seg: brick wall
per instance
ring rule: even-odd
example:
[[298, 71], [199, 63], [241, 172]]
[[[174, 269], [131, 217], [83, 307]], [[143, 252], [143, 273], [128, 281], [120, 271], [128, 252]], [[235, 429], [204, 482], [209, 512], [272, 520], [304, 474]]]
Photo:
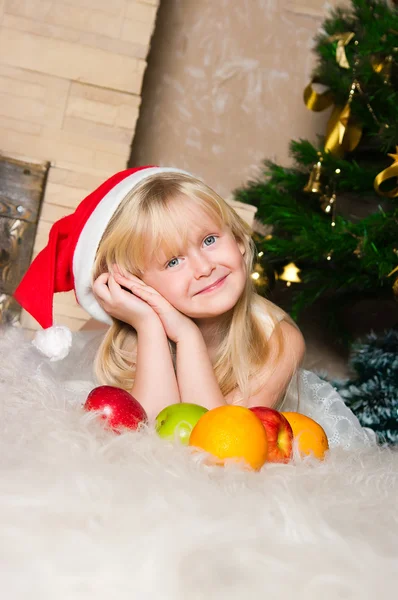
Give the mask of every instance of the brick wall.
[[[158, 0], [0, 0], [0, 153], [33, 162], [49, 160], [51, 164], [34, 251], [35, 256], [46, 242], [51, 224], [57, 219], [73, 211], [80, 200], [111, 174], [126, 167], [139, 109], [142, 82], [150, 40], [155, 23]], [[87, 315], [75, 302], [73, 294], [57, 294], [55, 301], [55, 319], [77, 330], [86, 321]], [[35, 330], [39, 325], [25, 312], [22, 316], [22, 326]]]

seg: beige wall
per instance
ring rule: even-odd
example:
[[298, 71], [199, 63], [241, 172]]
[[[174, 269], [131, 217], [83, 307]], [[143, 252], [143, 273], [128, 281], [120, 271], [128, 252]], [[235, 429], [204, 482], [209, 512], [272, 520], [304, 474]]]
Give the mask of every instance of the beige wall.
[[[132, 164], [154, 163], [185, 168], [203, 177], [227, 198], [232, 190], [256, 174], [264, 157], [286, 162], [288, 143], [291, 138], [315, 136], [315, 131], [322, 131], [326, 116], [308, 112], [302, 102], [302, 91], [309, 78], [314, 61], [310, 51], [313, 37], [322, 22], [328, 3], [319, 0], [283, 1], [267, 0], [161, 0], [158, 24], [146, 74], [145, 102], [140, 110], [142, 82], [159, 0], [0, 0], [0, 153], [31, 161], [47, 161], [51, 163], [34, 255], [45, 245], [52, 222], [75, 209], [82, 198], [109, 175], [126, 166], [134, 133]], [[88, 316], [75, 303], [72, 293], [56, 295], [55, 320], [79, 329]], [[38, 325], [25, 313], [22, 319], [23, 326], [34, 329]], [[253, 217], [249, 209], [246, 220]]]
[[[126, 167], [141, 100], [141, 88], [150, 39], [155, 23], [158, 0], [0, 0], [0, 153], [30, 161], [47, 161], [51, 163], [34, 252], [38, 252], [46, 242], [51, 224], [57, 219], [73, 211], [80, 200], [111, 174]], [[76, 304], [73, 293], [57, 295], [55, 301], [55, 320], [79, 329], [88, 316]], [[24, 313], [21, 322], [27, 328], [37, 328], [37, 323]]]
[[315, 132], [323, 133], [326, 114], [317, 114], [306, 109], [303, 102], [303, 90], [308, 81], [315, 61], [311, 51], [312, 41], [326, 14], [327, 7], [337, 4], [337, 0], [298, 0], [294, 1], [272, 0], [162, 0], [143, 88], [143, 102], [133, 145], [132, 164], [154, 163], [181, 167], [198, 174], [225, 196], [257, 174], [265, 157], [287, 164], [289, 140], [301, 137], [315, 139]]

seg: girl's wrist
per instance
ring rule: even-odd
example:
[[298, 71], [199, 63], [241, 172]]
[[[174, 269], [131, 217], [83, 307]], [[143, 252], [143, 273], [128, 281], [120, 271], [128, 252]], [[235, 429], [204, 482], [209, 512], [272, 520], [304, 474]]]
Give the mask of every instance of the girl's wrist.
[[135, 329], [138, 336], [147, 335], [160, 335], [162, 334], [166, 335], [161, 321], [157, 315], [155, 315], [152, 317], [144, 319], [140, 319], [139, 323], [136, 325], [131, 324]]
[[191, 342], [198, 339], [203, 341], [203, 337], [197, 325], [192, 321], [186, 325], [186, 327], [183, 332], [181, 332], [180, 336], [175, 340], [177, 347], [182, 343], [187, 342]]

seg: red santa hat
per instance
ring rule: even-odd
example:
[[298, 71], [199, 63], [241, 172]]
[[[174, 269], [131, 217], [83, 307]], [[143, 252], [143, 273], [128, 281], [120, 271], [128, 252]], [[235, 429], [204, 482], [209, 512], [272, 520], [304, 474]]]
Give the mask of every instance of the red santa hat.
[[45, 330], [38, 332], [33, 343], [42, 352], [52, 360], [60, 360], [68, 354], [72, 341], [72, 334], [66, 327], [53, 324], [53, 299], [54, 293], [74, 290], [78, 303], [96, 320], [111, 324], [113, 319], [101, 308], [92, 292], [92, 272], [97, 250], [107, 225], [121, 202], [139, 183], [153, 175], [171, 172], [186, 173], [177, 169], [151, 166], [124, 170], [112, 176], [81, 202], [73, 214], [67, 216], [54, 223], [50, 231], [48, 244], [35, 258], [15, 292], [14, 296], [21, 306], [35, 318]]

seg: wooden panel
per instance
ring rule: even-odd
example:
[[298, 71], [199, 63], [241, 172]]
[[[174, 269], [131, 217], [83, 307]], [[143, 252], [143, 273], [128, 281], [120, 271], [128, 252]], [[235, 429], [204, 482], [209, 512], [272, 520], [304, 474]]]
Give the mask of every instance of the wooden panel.
[[4, 293], [8, 295], [12, 295], [28, 266], [30, 262], [36, 229], [35, 224], [29, 223], [20, 219], [13, 219], [0, 217], [0, 293]]
[[44, 181], [48, 168], [49, 164], [32, 164], [2, 156], [0, 154], [0, 199], [1, 203], [0, 216], [13, 218], [17, 217], [30, 222], [37, 222], [39, 209], [44, 187]]
[[0, 322], [12, 322], [16, 321], [20, 312], [20, 306], [11, 298], [18, 284], [29, 265], [31, 259], [44, 187], [49, 164], [32, 164], [2, 156], [0, 156]]

